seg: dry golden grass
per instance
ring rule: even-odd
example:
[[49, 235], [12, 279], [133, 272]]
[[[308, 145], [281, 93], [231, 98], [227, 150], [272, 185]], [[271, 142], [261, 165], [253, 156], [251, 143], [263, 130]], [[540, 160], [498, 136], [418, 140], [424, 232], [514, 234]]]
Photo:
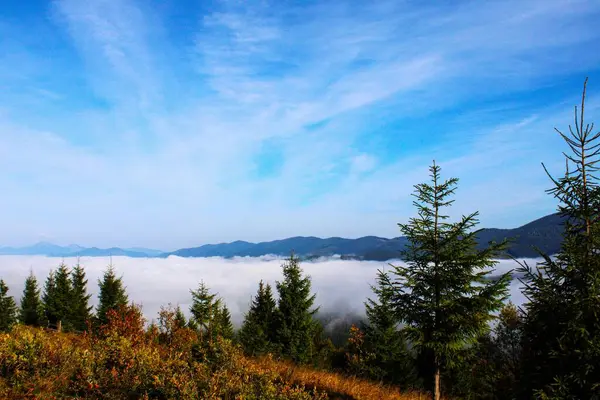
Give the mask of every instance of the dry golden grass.
[[336, 373], [316, 370], [306, 367], [299, 366], [289, 362], [275, 360], [270, 357], [262, 357], [262, 358], [250, 361], [257, 364], [258, 368], [278, 373], [284, 381], [294, 384], [298, 384], [307, 388], [315, 388], [320, 391], [328, 393], [331, 399], [384, 400], [423, 400], [428, 399], [430, 395], [420, 392], [401, 392], [398, 388], [380, 384], [365, 380]]

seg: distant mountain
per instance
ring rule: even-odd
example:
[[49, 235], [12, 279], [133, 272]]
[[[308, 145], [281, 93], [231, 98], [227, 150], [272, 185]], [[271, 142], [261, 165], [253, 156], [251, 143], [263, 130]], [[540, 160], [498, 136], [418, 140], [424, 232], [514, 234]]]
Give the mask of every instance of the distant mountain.
[[[268, 255], [286, 256], [293, 250], [304, 259], [308, 260], [338, 255], [345, 259], [384, 261], [399, 258], [407, 243], [407, 239], [403, 237], [389, 239], [373, 236], [367, 236], [355, 239], [348, 239], [336, 237], [322, 239], [317, 237], [295, 237], [267, 242], [253, 243], [242, 241], [236, 241], [231, 243], [209, 244], [198, 247], [182, 249], [166, 253], [157, 250], [142, 248], [116, 248], [100, 249], [95, 247], [85, 248], [77, 245], [59, 246], [44, 241], [31, 246], [18, 248], [8, 247], [0, 247], [0, 255], [42, 255], [56, 257], [74, 257], [123, 256], [139, 258], [150, 257], [167, 257], [171, 255], [183, 257], [256, 257]], [[514, 239], [505, 255], [520, 258], [537, 257], [536, 247], [550, 255], [558, 252], [562, 240], [563, 220], [558, 214], [551, 214], [514, 229], [483, 229], [478, 236], [480, 247], [492, 241], [500, 241], [506, 238]]]
[[152, 257], [158, 256], [164, 253], [164, 251], [159, 250], [140, 247], [132, 247], [134, 248], [131, 248], [123, 249], [128, 252], [141, 253], [146, 255]]
[[[407, 239], [403, 237], [389, 239], [373, 236], [367, 236], [356, 239], [347, 239], [336, 237], [322, 239], [315, 237], [295, 237], [267, 242], [253, 243], [242, 241], [238, 241], [230, 243], [211, 244], [193, 248], [182, 249], [160, 255], [165, 258], [171, 255], [183, 257], [226, 257], [243, 256], [255, 257], [267, 255], [276, 255], [283, 256], [288, 255], [292, 249], [301, 257], [310, 259], [320, 257], [339, 255], [345, 258], [366, 260], [383, 261], [399, 258], [407, 243]], [[491, 241], [501, 241], [507, 238], [513, 239], [506, 255], [520, 258], [537, 257], [536, 247], [549, 254], [554, 254], [558, 252], [561, 243], [562, 219], [558, 214], [551, 214], [515, 229], [483, 229], [478, 236], [478, 242], [483, 246]]]
[[31, 246], [15, 248], [16, 247], [0, 247], [0, 255], [35, 255], [55, 257], [88, 257], [111, 256], [123, 256], [139, 258], [150, 257], [154, 257], [163, 253], [159, 250], [145, 249], [123, 249], [114, 247], [106, 249], [102, 249], [94, 247], [90, 248], [85, 248], [78, 245], [60, 246], [45, 242], [41, 242]]

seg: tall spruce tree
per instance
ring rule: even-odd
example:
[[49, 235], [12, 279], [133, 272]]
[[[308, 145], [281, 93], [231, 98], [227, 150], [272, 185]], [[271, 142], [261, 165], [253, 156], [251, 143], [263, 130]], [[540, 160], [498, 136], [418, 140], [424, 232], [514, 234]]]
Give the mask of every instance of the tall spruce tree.
[[256, 356], [273, 351], [274, 331], [274, 317], [276, 310], [276, 303], [273, 297], [271, 286], [267, 283], [266, 286], [261, 279], [256, 296], [252, 299], [249, 310], [246, 314], [241, 328], [239, 334], [239, 339], [247, 355]]
[[464, 216], [457, 222], [448, 222], [448, 216], [442, 213], [455, 202], [449, 198], [455, 193], [458, 178], [441, 181], [439, 165], [430, 166], [431, 184], [424, 183], [415, 186], [415, 205], [418, 215], [410, 220], [408, 224], [398, 224], [401, 230], [408, 240], [407, 248], [402, 253], [407, 266], [394, 266], [388, 283], [394, 292], [394, 304], [397, 315], [402, 323], [406, 324], [404, 331], [411, 342], [429, 360], [433, 379], [433, 398], [439, 400], [441, 393], [441, 371], [455, 362], [461, 349], [476, 342], [479, 337], [490, 329], [488, 324], [493, 317], [492, 313], [501, 307], [506, 296], [510, 279], [509, 273], [494, 281], [487, 279], [496, 263], [494, 259], [505, 247], [505, 243], [491, 244], [480, 251], [477, 247], [477, 236], [480, 231], [473, 228], [478, 224], [477, 212]]
[[377, 299], [369, 299], [365, 302], [366, 314], [368, 323], [363, 325], [365, 348], [372, 356], [368, 366], [372, 378], [399, 385], [404, 388], [417, 385], [417, 372], [412, 354], [408, 351], [403, 331], [399, 327], [400, 321], [395, 312], [393, 301], [395, 295], [392, 287], [388, 285], [389, 277], [383, 270], [377, 273], [376, 285], [371, 287]]
[[37, 279], [32, 271], [26, 279], [23, 293], [20, 304], [19, 319], [22, 324], [32, 326], [41, 326], [43, 322], [43, 307], [40, 296], [40, 290], [38, 286]]
[[108, 322], [107, 317], [107, 311], [118, 309], [121, 307], [127, 306], [129, 300], [124, 286], [122, 281], [122, 277], [117, 278], [114, 268], [111, 263], [104, 274], [102, 280], [98, 280], [99, 288], [99, 301], [96, 318], [99, 324], [105, 324]]
[[594, 133], [594, 125], [584, 123], [587, 78], [584, 84], [580, 111], [575, 107], [575, 127], [569, 126], [569, 134], [556, 130], [565, 141], [570, 151], [565, 153], [566, 169], [564, 176], [556, 179], [545, 169], [553, 184], [549, 192], [559, 200], [558, 210], [565, 222], [562, 247], [554, 258], [542, 253], [544, 261], [534, 267], [522, 262], [520, 270], [523, 274], [524, 293], [529, 301], [524, 308], [523, 347], [522, 398], [536, 397], [550, 399], [600, 399], [600, 186], [598, 175], [600, 159], [600, 132]]
[[10, 330], [13, 325], [17, 323], [17, 308], [13, 297], [8, 295], [9, 288], [5, 283], [3, 279], [0, 279], [0, 332], [6, 332]]
[[71, 272], [72, 296], [71, 304], [72, 324], [72, 328], [77, 331], [85, 331], [88, 327], [88, 322], [91, 318], [91, 312], [92, 308], [89, 304], [89, 301], [92, 295], [87, 293], [87, 281], [84, 268], [78, 262]]
[[283, 265], [283, 280], [275, 283], [278, 293], [278, 305], [275, 317], [275, 342], [281, 355], [299, 363], [309, 363], [315, 355], [314, 333], [318, 322], [313, 318], [319, 308], [313, 308], [316, 295], [311, 294], [311, 280], [309, 276], [303, 277], [303, 272], [299, 264], [299, 258], [292, 253]]

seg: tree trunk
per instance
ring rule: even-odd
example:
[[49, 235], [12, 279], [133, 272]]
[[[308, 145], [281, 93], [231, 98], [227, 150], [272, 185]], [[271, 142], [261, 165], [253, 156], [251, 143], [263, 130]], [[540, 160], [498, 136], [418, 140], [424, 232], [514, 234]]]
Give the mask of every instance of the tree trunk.
[[60, 319], [57, 323], [57, 331], [60, 332], [62, 331], [62, 322]]
[[434, 400], [440, 400], [441, 398], [441, 376], [440, 369], [439, 365], [436, 365], [435, 371], [434, 392]]

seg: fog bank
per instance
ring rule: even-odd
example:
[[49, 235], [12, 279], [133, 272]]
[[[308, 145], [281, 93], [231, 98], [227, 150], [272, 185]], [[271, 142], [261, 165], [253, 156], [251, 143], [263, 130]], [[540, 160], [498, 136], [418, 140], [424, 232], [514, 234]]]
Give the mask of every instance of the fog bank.
[[[131, 300], [142, 305], [144, 313], [149, 320], [155, 319], [162, 304], [179, 304], [187, 315], [191, 301], [190, 289], [196, 289], [201, 280], [226, 301], [236, 325], [240, 323], [256, 290], [260, 279], [273, 285], [282, 278], [281, 269], [282, 259], [273, 257], [239, 257], [231, 259], [215, 258], [183, 258], [173, 256], [165, 259], [151, 258], [145, 259], [122, 257], [112, 257], [112, 263], [118, 275], [122, 276]], [[313, 291], [316, 295], [316, 304], [321, 306], [322, 312], [340, 315], [357, 314], [362, 315], [364, 311], [363, 303], [371, 294], [370, 285], [374, 283], [377, 270], [382, 268], [389, 270], [390, 266], [385, 262], [330, 259], [301, 263], [303, 270], [312, 277]], [[0, 276], [9, 287], [9, 293], [19, 303], [26, 278], [32, 270], [42, 288], [49, 271], [59, 266], [61, 259], [38, 256], [0, 256]], [[80, 259], [80, 263], [85, 269], [88, 280], [88, 290], [92, 295], [91, 304], [97, 306], [98, 282], [110, 261], [109, 257], [89, 257]], [[520, 305], [524, 300], [518, 280], [514, 280], [511, 285], [511, 300]], [[515, 261], [501, 260], [496, 268], [497, 274], [516, 268]], [[76, 258], [67, 258], [63, 261], [71, 268], [78, 262]]]

